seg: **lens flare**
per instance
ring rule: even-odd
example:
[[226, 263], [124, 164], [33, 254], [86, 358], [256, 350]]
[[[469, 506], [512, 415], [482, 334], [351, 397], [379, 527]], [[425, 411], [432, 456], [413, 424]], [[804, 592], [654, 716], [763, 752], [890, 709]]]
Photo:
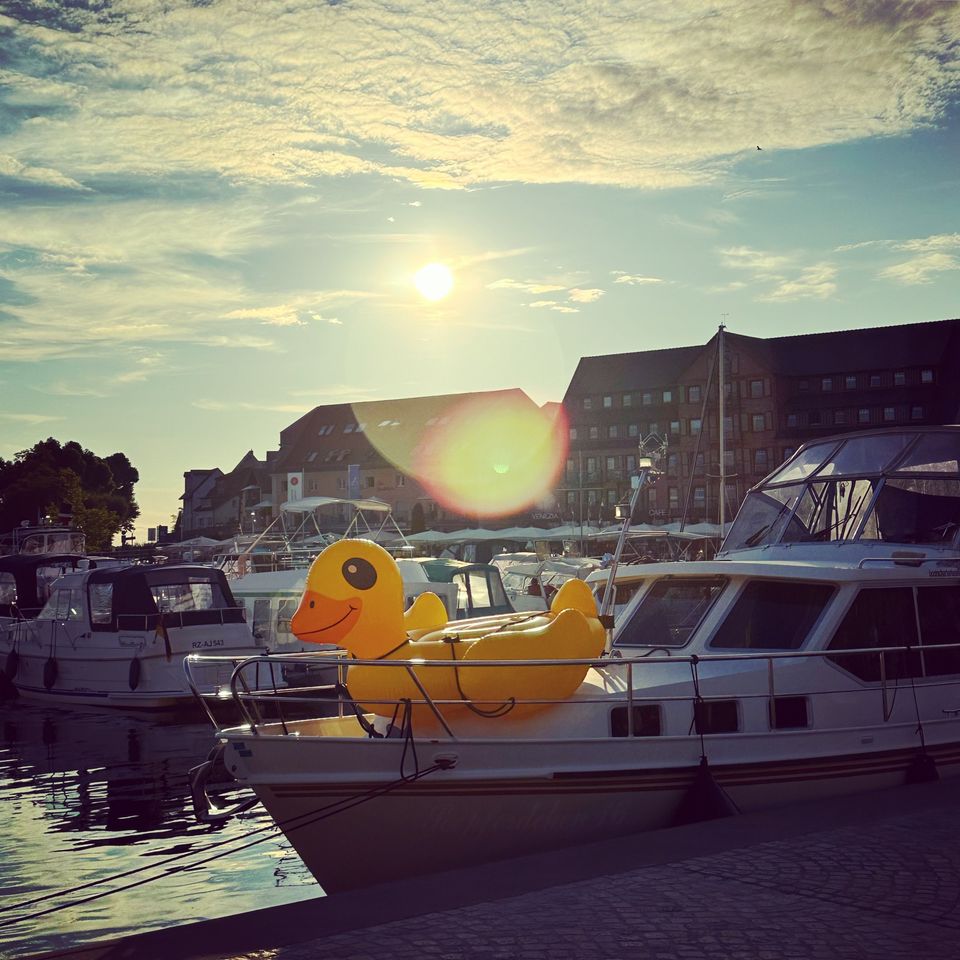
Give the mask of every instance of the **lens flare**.
[[435, 499], [444, 506], [462, 513], [486, 517], [510, 515], [540, 500], [551, 488], [566, 456], [567, 431], [561, 413], [546, 413], [525, 398], [503, 396], [494, 398], [474, 398], [461, 404], [423, 437], [415, 452], [413, 467], [416, 475]]

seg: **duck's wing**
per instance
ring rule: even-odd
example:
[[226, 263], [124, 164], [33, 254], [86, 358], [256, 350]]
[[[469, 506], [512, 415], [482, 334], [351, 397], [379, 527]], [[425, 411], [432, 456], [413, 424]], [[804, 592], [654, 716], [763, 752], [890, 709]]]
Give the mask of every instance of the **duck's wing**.
[[404, 614], [404, 626], [407, 631], [434, 630], [444, 626], [448, 621], [447, 611], [442, 601], [436, 594], [428, 592], [417, 596], [413, 603]]

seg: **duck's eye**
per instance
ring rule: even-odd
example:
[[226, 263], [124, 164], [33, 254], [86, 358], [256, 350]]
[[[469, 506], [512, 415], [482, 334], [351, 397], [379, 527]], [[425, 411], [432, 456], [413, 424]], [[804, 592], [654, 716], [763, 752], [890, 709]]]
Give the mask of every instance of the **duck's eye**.
[[309, 603], [309, 608], [312, 609], [313, 609], [315, 605], [315, 601], [311, 600]]
[[360, 590], [367, 590], [374, 586], [377, 580], [377, 574], [373, 564], [361, 558], [352, 558], [343, 563], [342, 574], [345, 580], [353, 587]]

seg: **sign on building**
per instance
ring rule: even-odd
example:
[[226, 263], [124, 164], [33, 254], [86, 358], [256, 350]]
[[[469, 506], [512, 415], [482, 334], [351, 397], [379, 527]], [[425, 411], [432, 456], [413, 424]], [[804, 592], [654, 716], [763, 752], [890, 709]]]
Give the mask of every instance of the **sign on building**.
[[288, 473], [287, 482], [287, 498], [288, 502], [301, 500], [303, 496], [303, 471]]
[[347, 491], [347, 497], [350, 499], [360, 499], [361, 495], [361, 487], [360, 464], [348, 464]]

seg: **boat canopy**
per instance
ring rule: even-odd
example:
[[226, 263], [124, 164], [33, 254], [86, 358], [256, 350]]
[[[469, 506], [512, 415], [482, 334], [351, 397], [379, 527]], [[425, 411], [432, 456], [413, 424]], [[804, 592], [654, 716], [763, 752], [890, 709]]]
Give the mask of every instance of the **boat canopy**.
[[162, 626], [186, 626], [227, 622], [243, 622], [243, 610], [233, 596], [223, 572], [213, 567], [194, 565], [161, 565], [98, 569], [91, 572], [87, 578], [91, 625], [94, 630], [115, 632], [125, 629], [156, 629]]
[[960, 528], [960, 426], [877, 431], [810, 442], [748, 494], [721, 551], [725, 552], [780, 544], [851, 541], [935, 546], [956, 549]]
[[0, 617], [32, 616], [42, 607], [47, 598], [49, 583], [58, 576], [77, 569], [82, 565], [85, 569], [95, 567], [97, 561], [72, 554], [14, 554], [0, 557]]
[[388, 513], [392, 510], [389, 504], [377, 499], [349, 499], [330, 497], [317, 496], [283, 502], [280, 506], [281, 511], [289, 513], [308, 513], [320, 508], [333, 505], [348, 505], [353, 507], [357, 510]]

